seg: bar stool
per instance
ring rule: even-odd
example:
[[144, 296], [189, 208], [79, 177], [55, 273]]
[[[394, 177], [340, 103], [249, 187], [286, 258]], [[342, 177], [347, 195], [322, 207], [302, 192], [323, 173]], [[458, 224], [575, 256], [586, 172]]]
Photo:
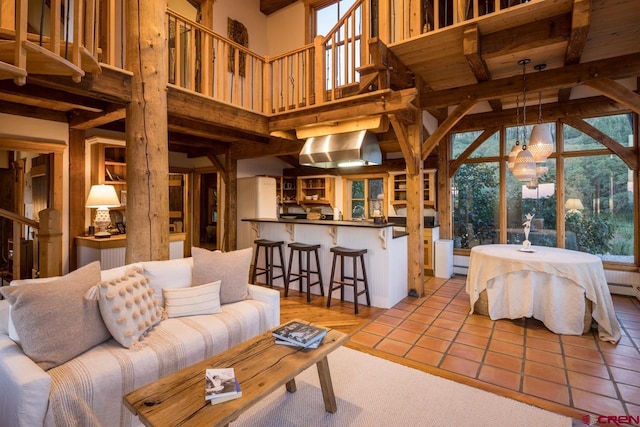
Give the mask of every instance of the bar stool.
[[[300, 292], [304, 292], [304, 283], [306, 279], [307, 302], [311, 302], [311, 295], [310, 290], [311, 286], [319, 285], [321, 294], [324, 297], [323, 283], [319, 259], [318, 249], [322, 246], [318, 244], [314, 245], [295, 242], [288, 244], [290, 253], [287, 279], [285, 283], [285, 298], [288, 294], [289, 286], [292, 282], [299, 281], [300, 287]], [[294, 255], [297, 252], [298, 262], [298, 273], [292, 271]], [[311, 253], [313, 252], [315, 256], [316, 270], [311, 270]], [[311, 275], [316, 274], [318, 280], [311, 283]], [[303, 264], [303, 253], [306, 253], [306, 263]]]
[[[370, 298], [367, 278], [364, 260], [364, 254], [367, 253], [367, 249], [352, 249], [341, 247], [334, 247], [329, 250], [334, 254], [333, 257], [330, 283], [327, 301], [327, 307], [330, 307], [332, 292], [336, 290], [340, 289], [341, 293], [341, 301], [344, 301], [344, 290], [345, 286], [352, 286], [354, 291], [354, 298], [355, 314], [358, 314], [358, 297], [365, 293], [367, 305], [370, 306]], [[353, 262], [353, 276], [345, 276], [345, 257], [352, 258]], [[340, 272], [339, 281], [335, 277], [336, 262], [340, 262]], [[362, 277], [358, 277], [357, 263], [358, 258], [360, 262]], [[360, 291], [358, 291], [358, 282], [363, 282], [364, 288]]]
[[[254, 241], [256, 248], [254, 259], [254, 267], [251, 279], [251, 283], [256, 284], [257, 276], [266, 275], [266, 285], [273, 288], [273, 281], [278, 278], [283, 278], [285, 285], [285, 290], [287, 287], [287, 278], [284, 261], [283, 250], [284, 241], [275, 241], [264, 239], [258, 239]], [[262, 247], [265, 253], [264, 260], [264, 267], [258, 266], [260, 252]], [[278, 248], [279, 259], [280, 263], [276, 265], [274, 256], [274, 248]], [[277, 275], [274, 275], [274, 268], [279, 268], [281, 274]]]

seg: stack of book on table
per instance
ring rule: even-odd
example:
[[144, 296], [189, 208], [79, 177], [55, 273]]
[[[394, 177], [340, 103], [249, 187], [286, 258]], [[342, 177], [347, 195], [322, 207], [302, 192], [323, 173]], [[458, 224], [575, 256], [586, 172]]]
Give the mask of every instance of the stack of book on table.
[[205, 400], [210, 401], [212, 405], [228, 401], [242, 396], [242, 392], [234, 372], [234, 368], [212, 368], [206, 369], [205, 376]]
[[297, 321], [293, 321], [279, 327], [273, 331], [273, 335], [276, 339], [275, 344], [294, 346], [304, 348], [317, 348], [321, 343], [327, 333], [326, 329], [310, 325]]

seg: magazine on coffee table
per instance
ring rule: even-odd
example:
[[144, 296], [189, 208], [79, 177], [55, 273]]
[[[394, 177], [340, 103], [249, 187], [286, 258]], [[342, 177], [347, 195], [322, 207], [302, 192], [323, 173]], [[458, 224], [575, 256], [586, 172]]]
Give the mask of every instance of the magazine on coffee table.
[[295, 321], [293, 321], [279, 327], [273, 331], [273, 335], [276, 339], [276, 342], [283, 341], [295, 346], [306, 348], [311, 348], [312, 345], [317, 344], [323, 339], [327, 332], [327, 329], [318, 327]]
[[208, 368], [205, 373], [205, 399], [212, 401], [212, 404], [230, 400], [241, 396], [242, 393], [233, 368]]

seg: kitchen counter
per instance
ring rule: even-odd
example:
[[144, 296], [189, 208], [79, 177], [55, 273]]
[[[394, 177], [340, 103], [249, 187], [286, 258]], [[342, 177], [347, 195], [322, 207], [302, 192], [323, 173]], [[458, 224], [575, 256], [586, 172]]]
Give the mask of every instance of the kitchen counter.
[[[376, 224], [370, 221], [350, 221], [328, 220], [248, 218], [241, 220], [250, 222], [254, 237], [285, 242], [285, 262], [288, 266], [290, 251], [287, 244], [294, 242], [310, 244], [320, 244], [319, 256], [325, 294], [328, 290], [333, 256], [329, 249], [336, 246], [358, 249], [366, 249], [365, 262], [372, 306], [383, 308], [390, 308], [408, 295], [407, 232], [396, 231], [396, 223]], [[345, 290], [345, 300], [353, 302], [353, 290], [348, 286]], [[277, 279], [273, 285], [283, 287], [282, 279]], [[351, 265], [346, 265], [346, 274], [351, 275]], [[299, 282], [292, 283], [292, 289], [298, 289]], [[315, 294], [319, 294], [319, 289], [315, 287], [311, 290]], [[297, 269], [297, 259], [294, 259], [294, 269]], [[333, 298], [339, 298], [339, 292], [335, 292]], [[361, 295], [360, 304], [366, 300]], [[265, 261], [261, 258], [260, 265]]]
[[392, 233], [392, 237], [395, 238], [403, 237], [408, 235], [404, 226], [399, 226], [396, 224], [387, 222], [382, 224], [377, 224], [372, 221], [344, 220], [321, 220], [282, 218], [278, 219], [258, 218], [254, 218], [252, 219], [243, 219], [243, 221], [273, 223], [296, 224], [305, 224], [323, 226], [359, 227], [379, 229], [384, 229], [388, 227], [393, 227]]

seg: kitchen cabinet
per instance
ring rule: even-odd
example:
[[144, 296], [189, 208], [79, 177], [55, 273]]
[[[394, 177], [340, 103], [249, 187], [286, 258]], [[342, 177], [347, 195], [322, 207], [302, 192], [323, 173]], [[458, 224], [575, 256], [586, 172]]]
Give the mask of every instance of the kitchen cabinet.
[[279, 203], [283, 208], [286, 213], [289, 207], [293, 207], [298, 205], [297, 198], [297, 177], [283, 176], [278, 178], [277, 179], [277, 194], [279, 197]]
[[333, 206], [335, 202], [335, 178], [332, 176], [310, 176], [306, 177], [301, 177], [297, 179], [297, 200], [298, 204], [308, 206], [321, 206], [326, 205]]
[[425, 227], [423, 232], [424, 248], [424, 268], [425, 274], [430, 275], [434, 275], [434, 242], [439, 239], [439, 227], [429, 228]]
[[[390, 173], [390, 203], [393, 205], [407, 205], [407, 175], [404, 173]], [[436, 170], [425, 170], [423, 173], [423, 199], [424, 207], [427, 207], [435, 209], [436, 205]]]

